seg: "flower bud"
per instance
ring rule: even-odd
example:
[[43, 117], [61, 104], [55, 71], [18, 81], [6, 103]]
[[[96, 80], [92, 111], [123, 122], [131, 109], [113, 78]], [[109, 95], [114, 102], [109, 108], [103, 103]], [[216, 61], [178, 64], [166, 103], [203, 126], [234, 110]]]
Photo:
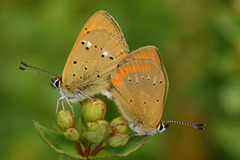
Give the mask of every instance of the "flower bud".
[[79, 135], [78, 131], [74, 128], [71, 128], [67, 129], [64, 133], [65, 137], [70, 140], [73, 141], [78, 141], [79, 139]]
[[72, 113], [70, 111], [66, 110], [60, 110], [57, 114], [57, 123], [60, 128], [64, 130], [68, 130], [66, 129], [74, 127], [75, 123], [75, 119], [72, 117]]
[[[128, 126], [128, 124], [122, 124], [120, 123], [123, 123], [127, 121], [122, 117], [118, 117], [114, 119], [110, 122], [110, 126], [112, 127], [112, 130], [113, 133], [119, 133], [123, 134], [127, 132]], [[115, 124], [120, 124], [122, 125], [118, 125], [116, 126], [113, 125], [117, 125]], [[113, 128], [112, 126], [114, 126]]]
[[97, 130], [97, 128], [100, 126], [98, 125], [104, 124], [102, 125], [108, 126], [108, 122], [105, 120], [98, 120], [94, 122], [87, 122], [88, 127], [88, 131], [92, 131]]
[[123, 146], [128, 142], [129, 138], [130, 137], [126, 134], [123, 134], [123, 135], [119, 133], [116, 133], [111, 136], [113, 137], [108, 138], [106, 141], [107, 144], [112, 147], [118, 147]]
[[88, 100], [82, 103], [81, 114], [82, 112], [83, 118], [84, 118], [86, 122], [92, 122], [98, 120], [104, 119], [105, 117], [106, 110], [106, 106], [104, 102], [99, 99], [95, 99], [97, 100], [92, 101], [94, 100]]
[[83, 132], [82, 136], [90, 142], [96, 144], [100, 143], [101, 142], [111, 135], [112, 132], [110, 127], [109, 126], [107, 121], [103, 120], [99, 120], [95, 122], [88, 122], [87, 124], [88, 126], [88, 130], [85, 132]]

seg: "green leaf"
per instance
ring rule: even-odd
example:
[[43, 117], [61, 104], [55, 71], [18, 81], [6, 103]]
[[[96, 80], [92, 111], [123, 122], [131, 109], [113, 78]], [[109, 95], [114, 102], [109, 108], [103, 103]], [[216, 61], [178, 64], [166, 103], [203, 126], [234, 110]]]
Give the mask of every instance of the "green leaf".
[[61, 154], [64, 154], [70, 156], [74, 158], [81, 159], [83, 159], [83, 157], [79, 155], [77, 150], [76, 147], [76, 143], [71, 141], [67, 140], [63, 134], [46, 128], [42, 126], [36, 121], [33, 120], [35, 128], [36, 128], [44, 142], [47, 144], [57, 152]]
[[91, 158], [91, 159], [95, 159], [111, 157], [126, 156], [135, 151], [142, 146], [142, 140], [147, 136], [134, 136], [136, 137], [131, 137], [128, 142], [125, 146], [117, 147], [116, 148], [108, 146], [103, 147], [102, 149], [96, 156], [92, 157]]
[[[37, 121], [33, 121], [36, 128], [44, 142], [52, 148], [57, 152], [61, 154], [69, 156], [73, 158], [80, 159], [84, 159], [83, 157], [79, 155], [77, 150], [76, 147], [76, 143], [71, 141], [67, 140], [63, 134], [47, 128], [40, 125]], [[91, 159], [96, 159], [109, 157], [120, 156], [126, 156], [131, 153], [137, 150], [142, 144], [142, 140], [146, 137], [144, 136], [139, 137], [135, 136], [137, 137], [131, 137], [126, 145], [124, 146], [114, 148], [109, 146], [104, 146], [97, 155], [93, 157], [88, 157]]]

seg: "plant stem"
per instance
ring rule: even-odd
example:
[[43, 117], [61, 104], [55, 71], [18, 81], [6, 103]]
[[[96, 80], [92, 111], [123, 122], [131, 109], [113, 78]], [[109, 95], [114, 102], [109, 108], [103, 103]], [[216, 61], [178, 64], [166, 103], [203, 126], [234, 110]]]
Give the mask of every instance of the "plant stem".
[[85, 147], [85, 150], [83, 155], [84, 157], [88, 157], [90, 152], [91, 146], [90, 142], [89, 144], [88, 142]]
[[[80, 142], [76, 142], [76, 145], [78, 153], [82, 156], [83, 156], [83, 151], [82, 151]], [[77, 125], [75, 124], [74, 128], [77, 130]], [[75, 118], [74, 117], [74, 119], [75, 119]]]
[[102, 148], [103, 142], [101, 142], [93, 151], [90, 155], [91, 156], [95, 156]]
[[79, 154], [82, 156], [83, 156], [83, 151], [82, 151], [80, 142], [76, 142], [76, 146]]

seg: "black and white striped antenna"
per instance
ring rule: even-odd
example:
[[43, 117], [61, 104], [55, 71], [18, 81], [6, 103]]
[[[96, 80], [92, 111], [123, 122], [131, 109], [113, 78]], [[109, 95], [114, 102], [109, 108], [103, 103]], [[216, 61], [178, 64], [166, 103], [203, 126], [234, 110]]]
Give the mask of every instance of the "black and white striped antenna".
[[[58, 78], [59, 77], [54, 74], [50, 72], [43, 69], [32, 66], [29, 65], [21, 61], [19, 61], [19, 63], [26, 67], [31, 68], [32, 68], [33, 69], [29, 69], [19, 66], [17, 68], [21, 70], [35, 73], [42, 74], [50, 76], [54, 78]], [[31, 70], [34, 69], [36, 70]]]
[[166, 124], [172, 123], [184, 125], [190, 127], [197, 129], [204, 130], [205, 130], [205, 124], [198, 124], [186, 122], [178, 121], [170, 120], [166, 120], [168, 121], [164, 121], [161, 123]]

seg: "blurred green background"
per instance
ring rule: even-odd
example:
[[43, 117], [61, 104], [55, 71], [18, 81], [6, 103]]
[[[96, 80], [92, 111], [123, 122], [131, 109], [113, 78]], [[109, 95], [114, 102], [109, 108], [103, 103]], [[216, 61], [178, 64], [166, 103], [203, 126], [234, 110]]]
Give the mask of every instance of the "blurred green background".
[[[127, 1], [97, 0], [79, 1], [63, 0], [0, 0], [0, 67], [1, 71], [0, 82], [1, 111], [0, 122], [0, 160], [27, 160], [58, 159], [58, 154], [52, 149], [43, 143], [33, 126], [32, 118], [47, 126], [56, 123], [55, 110], [56, 102], [60, 95], [49, 84], [51, 79], [46, 76], [24, 72], [17, 69], [18, 61], [21, 60], [28, 63], [48, 70], [60, 76], [67, 58], [80, 31], [84, 24], [91, 15], [100, 10], [105, 10], [111, 14], [119, 24], [122, 29], [131, 51], [146, 45], [153, 45], [159, 48], [169, 77], [170, 84], [168, 97], [163, 116], [165, 120], [169, 119], [200, 123], [204, 122], [208, 125], [206, 131], [200, 131], [183, 126], [171, 125], [165, 133], [156, 135], [147, 141], [140, 149], [126, 157], [114, 158], [110, 159], [154, 159], [177, 160], [240, 159], [240, 31], [240, 0], [155, 0], [141, 1], [137, 0]], [[117, 109], [112, 106], [112, 101], [107, 101], [108, 107], [107, 116], [109, 120], [119, 115]]]

